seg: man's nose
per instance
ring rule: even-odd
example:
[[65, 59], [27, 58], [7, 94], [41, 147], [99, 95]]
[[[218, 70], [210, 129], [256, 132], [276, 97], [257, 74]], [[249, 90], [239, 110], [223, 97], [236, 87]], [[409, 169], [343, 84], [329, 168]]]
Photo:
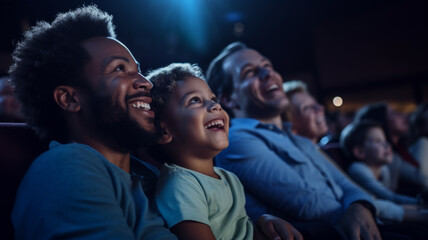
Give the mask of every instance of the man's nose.
[[141, 89], [150, 90], [152, 87], [153, 86], [151, 82], [147, 79], [140, 73], [139, 72], [136, 78], [133, 83], [133, 88], [137, 89]]
[[259, 78], [263, 80], [267, 79], [269, 76], [271, 72], [271, 70], [264, 67], [263, 67], [259, 69]]

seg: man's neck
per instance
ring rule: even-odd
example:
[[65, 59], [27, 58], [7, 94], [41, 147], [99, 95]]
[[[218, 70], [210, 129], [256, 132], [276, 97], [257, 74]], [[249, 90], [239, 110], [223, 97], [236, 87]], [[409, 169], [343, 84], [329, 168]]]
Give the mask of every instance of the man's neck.
[[283, 129], [283, 126], [281, 117], [278, 115], [277, 117], [269, 118], [256, 118], [256, 119], [265, 124], [272, 124], [279, 128], [279, 129]]

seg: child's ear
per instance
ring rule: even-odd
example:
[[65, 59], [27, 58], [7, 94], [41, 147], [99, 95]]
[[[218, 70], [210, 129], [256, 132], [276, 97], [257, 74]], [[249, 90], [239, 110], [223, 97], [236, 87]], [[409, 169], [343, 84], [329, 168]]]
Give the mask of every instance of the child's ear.
[[165, 122], [161, 122], [160, 125], [160, 126], [163, 131], [162, 135], [158, 141], [159, 144], [166, 144], [171, 142], [172, 140], [172, 136], [168, 130], [167, 130]]
[[76, 89], [70, 86], [60, 85], [55, 88], [53, 93], [55, 102], [57, 103], [59, 107], [60, 107], [66, 111], [71, 112], [76, 112], [80, 111], [81, 107], [80, 103], [80, 99], [78, 98]]
[[220, 103], [224, 106], [230, 109], [240, 109], [239, 105], [235, 99], [231, 95], [219, 94]]
[[365, 153], [361, 146], [354, 146], [352, 150], [352, 152], [356, 159], [361, 160], [365, 158]]

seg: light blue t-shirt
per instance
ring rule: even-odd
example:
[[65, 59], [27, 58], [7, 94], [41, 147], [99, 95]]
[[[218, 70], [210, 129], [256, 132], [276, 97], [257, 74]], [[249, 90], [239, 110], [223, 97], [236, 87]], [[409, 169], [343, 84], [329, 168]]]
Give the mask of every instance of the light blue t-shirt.
[[164, 222], [155, 209], [150, 206], [141, 184], [144, 180], [144, 176], [131, 175], [110, 162], [98, 152], [87, 145], [75, 143], [61, 144], [53, 141], [50, 145], [50, 149], [35, 159], [22, 181], [17, 194], [12, 216], [16, 239], [147, 239], [177, 239], [164, 225]]
[[214, 170], [221, 179], [217, 179], [173, 164], [165, 164], [161, 171], [161, 175], [158, 182], [156, 192], [156, 203], [169, 228], [185, 220], [200, 222], [210, 226], [216, 239], [232, 239], [236, 240], [245, 239], [253, 239], [253, 227], [251, 222], [245, 211], [245, 198], [243, 188], [237, 177], [233, 174], [223, 169], [214, 167]]
[[418, 204], [417, 198], [404, 195], [393, 192], [392, 190], [388, 188], [390, 181], [389, 170], [387, 166], [384, 166], [381, 171], [381, 180], [378, 180], [370, 169], [366, 164], [362, 162], [356, 161], [351, 164], [348, 169], [348, 173], [354, 180], [368, 191], [373, 194], [377, 197], [381, 199], [388, 200], [392, 201], [398, 204]]

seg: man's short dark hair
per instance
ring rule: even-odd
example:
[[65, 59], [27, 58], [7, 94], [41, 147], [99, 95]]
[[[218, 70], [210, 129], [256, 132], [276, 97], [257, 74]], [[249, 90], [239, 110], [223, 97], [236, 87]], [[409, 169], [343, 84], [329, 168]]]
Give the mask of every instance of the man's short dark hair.
[[34, 127], [42, 138], [64, 140], [67, 131], [64, 118], [53, 97], [53, 90], [60, 85], [65, 85], [77, 87], [86, 87], [83, 71], [85, 64], [90, 60], [90, 56], [81, 45], [82, 41], [94, 37], [105, 36], [115, 38], [114, 26], [112, 22], [112, 16], [100, 10], [95, 5], [89, 5], [68, 12], [58, 14], [52, 24], [42, 21], [38, 23], [25, 33], [24, 38], [17, 46], [13, 54], [14, 63], [8, 71], [15, 85], [17, 96], [23, 105], [23, 111], [30, 126]]
[[225, 59], [234, 53], [243, 49], [247, 49], [248, 48], [244, 43], [240, 42], [233, 42], [223, 49], [219, 55], [211, 61], [206, 74], [208, 84], [215, 95], [219, 96], [220, 94], [230, 96], [234, 88], [232, 76], [226, 73], [223, 68], [223, 63]]
[[340, 139], [340, 145], [343, 150], [347, 156], [351, 159], [355, 161], [356, 159], [353, 153], [353, 148], [357, 146], [362, 146], [366, 140], [367, 136], [369, 130], [373, 128], [383, 128], [379, 122], [372, 120], [362, 119], [354, 122], [345, 127], [341, 134]]

